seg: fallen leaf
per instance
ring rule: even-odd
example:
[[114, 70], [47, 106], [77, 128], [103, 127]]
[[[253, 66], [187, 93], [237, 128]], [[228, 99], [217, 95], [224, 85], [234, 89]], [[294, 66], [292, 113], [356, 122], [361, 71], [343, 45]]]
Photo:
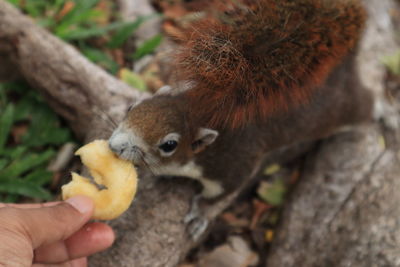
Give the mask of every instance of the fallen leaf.
[[279, 164], [272, 164], [268, 166], [264, 169], [264, 170], [263, 174], [266, 175], [271, 175], [278, 172], [281, 168]]
[[258, 263], [259, 259], [258, 255], [252, 251], [246, 241], [242, 237], [238, 236], [230, 236], [227, 243], [220, 246], [216, 248], [212, 251], [206, 254], [201, 258], [196, 266], [201, 267], [233, 267], [254, 266]]
[[161, 79], [160, 72], [160, 67], [158, 63], [153, 61], [145, 67], [141, 73], [142, 76], [151, 92], [155, 92], [160, 88], [165, 85], [164, 81]]
[[381, 148], [385, 149], [386, 147], [386, 141], [384, 137], [385, 136], [380, 135], [382, 136], [379, 136], [379, 141], [378, 141]]
[[95, 10], [101, 11], [101, 15], [96, 17], [95, 20], [99, 25], [106, 25], [110, 23], [112, 16], [112, 6], [110, 1], [106, 0], [102, 0], [96, 5]]
[[272, 183], [271, 183], [264, 181], [261, 182], [257, 190], [257, 192], [258, 196], [266, 202], [274, 206], [278, 206], [282, 204], [284, 196], [286, 192], [286, 187], [284, 183], [281, 179], [277, 179]]
[[391, 55], [385, 56], [382, 61], [391, 72], [396, 75], [400, 75], [400, 50], [395, 53]]
[[127, 83], [129, 85], [140, 90], [141, 91], [146, 91], [147, 89], [146, 83], [145, 82], [140, 75], [129, 70], [125, 68], [123, 68], [119, 71], [119, 75], [120, 79]]
[[177, 27], [172, 21], [164, 21], [162, 25], [163, 31], [170, 37], [175, 40], [183, 40], [185, 36], [184, 33], [181, 28]]
[[111, 53], [112, 57], [114, 60], [119, 66], [123, 66], [125, 65], [124, 54], [124, 53], [122, 49], [114, 49], [110, 51], [112, 52]]
[[272, 207], [272, 206], [266, 203], [256, 199], [254, 199], [252, 203], [253, 205], [253, 213], [250, 225], [250, 229], [255, 229], [256, 226], [260, 218], [266, 211]]
[[222, 214], [222, 219], [231, 226], [236, 227], [248, 227], [249, 223], [249, 221], [248, 220], [243, 218], [239, 218], [234, 214], [231, 212], [226, 212]]
[[274, 233], [273, 231], [269, 229], [270, 230], [266, 230], [265, 233], [265, 238], [266, 242], [270, 242], [269, 243], [273, 241]]
[[66, 1], [62, 8], [61, 9], [56, 16], [56, 19], [59, 20], [60, 20], [72, 10], [75, 6], [75, 2], [73, 1]]

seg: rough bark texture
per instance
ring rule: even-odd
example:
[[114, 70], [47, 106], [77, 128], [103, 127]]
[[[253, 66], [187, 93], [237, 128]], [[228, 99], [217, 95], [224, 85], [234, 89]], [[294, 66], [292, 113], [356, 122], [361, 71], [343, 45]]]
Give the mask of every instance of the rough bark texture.
[[[364, 131], [341, 135], [324, 142], [310, 157], [301, 182], [295, 191], [283, 217], [282, 224], [269, 260], [270, 266], [297, 266], [302, 261], [307, 266], [339, 266], [373, 266], [357, 263], [369, 260], [378, 264], [386, 260], [389, 266], [395, 266], [399, 261], [400, 242], [396, 228], [400, 199], [390, 195], [400, 186], [394, 177], [399, 174], [398, 160], [392, 150], [385, 151], [378, 143], [379, 129], [372, 126]], [[74, 49], [40, 28], [4, 1], [0, 0], [0, 59], [6, 58], [10, 68], [0, 68], [0, 75], [12, 69], [41, 91], [53, 108], [68, 121], [77, 136], [86, 140], [107, 136], [111, 124], [104, 116], [105, 112], [118, 121], [130, 103], [143, 96], [89, 62]], [[139, 192], [131, 209], [124, 215], [111, 223], [117, 234], [117, 241], [111, 249], [92, 258], [90, 266], [175, 266], [193, 244], [186, 234], [186, 228], [181, 219], [186, 215], [194, 188], [190, 183], [182, 180], [157, 180], [144, 173], [139, 186]], [[391, 0], [366, 0], [374, 14], [367, 32], [366, 42], [361, 48], [360, 68], [365, 74], [365, 85], [375, 88], [378, 96], [382, 94], [383, 68], [377, 65], [383, 52], [394, 44], [387, 11], [395, 3]], [[228, 206], [241, 189], [209, 208], [207, 215], [211, 220]], [[276, 155], [293, 156], [295, 152], [280, 152], [269, 156], [274, 159]], [[249, 173], [248, 180], [256, 174]]]
[[[400, 197], [398, 190], [400, 183], [399, 147], [400, 137], [399, 129], [383, 130], [375, 126], [370, 126], [351, 133], [341, 134], [322, 143], [317, 151], [310, 155], [299, 183], [284, 210], [281, 223], [268, 258], [267, 267], [302, 266], [400, 266], [400, 219]], [[390, 11], [395, 9], [396, 3], [388, 0], [380, 1], [371, 0], [366, 1], [370, 16], [365, 36], [360, 47], [359, 66], [363, 82], [375, 92], [378, 100], [377, 115], [382, 116], [385, 124], [395, 128], [400, 118], [395, 108], [391, 108], [381, 101], [384, 90], [385, 69], [380, 59], [384, 55], [389, 55], [397, 49], [394, 39], [394, 28], [391, 22]], [[386, 147], [384, 146], [382, 136], [386, 136]]]
[[399, 173], [400, 169], [399, 160], [396, 150], [385, 149], [380, 141], [380, 131], [375, 127], [366, 127], [356, 132], [341, 134], [324, 142], [316, 152], [310, 155], [298, 186], [292, 196], [284, 212], [282, 222], [268, 260], [268, 266], [398, 266], [400, 258], [400, 231], [399, 227], [400, 201], [398, 190], [400, 184]]

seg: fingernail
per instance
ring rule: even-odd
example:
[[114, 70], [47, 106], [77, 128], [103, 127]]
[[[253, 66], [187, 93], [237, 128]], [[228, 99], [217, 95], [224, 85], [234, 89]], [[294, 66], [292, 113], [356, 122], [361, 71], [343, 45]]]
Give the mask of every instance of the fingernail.
[[91, 211], [93, 207], [93, 203], [92, 202], [88, 197], [82, 196], [74, 196], [74, 197], [67, 199], [66, 202], [73, 206], [73, 207], [81, 213], [83, 214], [87, 213]]

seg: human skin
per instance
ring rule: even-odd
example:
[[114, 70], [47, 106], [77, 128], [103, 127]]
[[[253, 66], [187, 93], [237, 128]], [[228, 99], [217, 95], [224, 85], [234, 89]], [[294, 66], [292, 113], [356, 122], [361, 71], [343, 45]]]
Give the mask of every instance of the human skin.
[[105, 224], [96, 222], [88, 223], [93, 213], [93, 203], [88, 197], [82, 196], [77, 196], [62, 202], [52, 202], [41, 204], [6, 204], [0, 203], [0, 266], [4, 267], [47, 266], [67, 266], [80, 267], [87, 266], [87, 256], [105, 249], [111, 246], [115, 238], [114, 234], [111, 228]]

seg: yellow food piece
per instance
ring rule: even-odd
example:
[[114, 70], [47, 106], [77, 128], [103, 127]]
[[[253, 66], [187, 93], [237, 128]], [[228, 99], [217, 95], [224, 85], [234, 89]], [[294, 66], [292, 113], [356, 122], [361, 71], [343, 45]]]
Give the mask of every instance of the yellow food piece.
[[87, 166], [95, 182], [99, 185], [103, 185], [107, 188], [99, 190], [97, 186], [91, 182], [91, 180], [76, 173], [72, 173], [72, 181], [62, 187], [62, 197], [64, 200], [72, 197], [76, 195], [84, 195], [93, 199], [95, 207], [93, 218], [103, 220], [110, 220], [119, 216], [128, 209], [135, 195], [137, 187], [137, 174], [135, 168], [131, 162], [120, 159], [109, 149], [107, 141], [103, 140], [96, 140], [80, 148], [75, 154], [80, 156], [83, 164]]

